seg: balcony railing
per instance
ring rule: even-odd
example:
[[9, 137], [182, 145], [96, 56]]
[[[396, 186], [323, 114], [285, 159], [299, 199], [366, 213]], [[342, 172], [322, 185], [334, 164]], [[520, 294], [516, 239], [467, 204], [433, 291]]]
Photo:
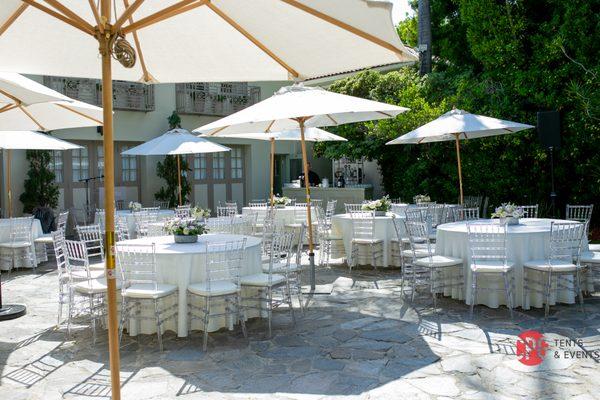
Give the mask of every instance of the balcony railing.
[[[140, 111], [146, 112], [155, 110], [154, 93], [154, 89], [152, 85], [146, 85], [142, 83], [122, 81], [113, 81], [113, 108], [117, 110]], [[99, 106], [102, 106], [102, 87], [99, 80], [61, 77], [56, 77], [44, 76], [44, 85], [65, 95], [74, 99]]]
[[260, 87], [250, 86], [246, 83], [211, 83], [200, 82], [196, 83], [186, 83], [176, 84], [176, 111], [183, 114], [194, 114], [218, 116], [224, 116], [232, 114], [260, 101]]

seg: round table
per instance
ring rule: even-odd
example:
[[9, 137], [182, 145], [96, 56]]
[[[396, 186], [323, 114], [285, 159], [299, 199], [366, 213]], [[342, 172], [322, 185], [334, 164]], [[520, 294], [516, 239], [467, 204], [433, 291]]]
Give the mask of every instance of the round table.
[[[31, 250], [33, 257], [34, 261], [34, 265], [38, 265], [39, 262], [36, 257], [35, 247], [33, 243], [33, 240], [42, 236], [43, 236], [43, 232], [40, 220], [34, 218], [33, 221], [31, 230], [32, 242]], [[0, 219], [0, 242], [11, 242], [10, 227], [10, 221], [9, 217], [4, 219]], [[19, 267], [26, 267], [24, 264]]]
[[[129, 210], [117, 210], [116, 213], [117, 218], [126, 218], [129, 234], [132, 239], [136, 237], [135, 221], [134, 214]], [[158, 211], [158, 220], [161, 221], [167, 219], [173, 218], [175, 215], [174, 210], [162, 209]], [[95, 223], [99, 223], [96, 220]]]
[[[551, 222], [569, 222], [564, 220], [532, 218], [521, 218], [519, 224], [508, 226], [507, 233], [507, 253], [509, 261], [514, 262], [515, 290], [514, 306], [520, 306], [526, 309], [533, 307], [539, 308], [543, 306], [543, 295], [531, 291], [528, 300], [524, 295], [524, 286], [523, 263], [535, 259], [543, 259], [547, 257], [549, 249]], [[463, 259], [465, 282], [465, 290], [461, 292], [459, 288], [455, 288], [444, 294], [460, 300], [464, 299], [470, 305], [471, 277], [469, 265], [470, 261], [466, 222], [462, 221], [439, 225], [437, 229], [436, 242], [436, 254], [457, 257]], [[495, 291], [488, 291], [478, 291], [476, 304], [482, 304], [494, 308], [507, 303], [503, 290]], [[479, 275], [478, 280], [479, 287], [495, 287], [501, 290], [504, 286], [501, 279], [494, 276]], [[557, 302], [571, 303], [575, 301], [573, 292], [566, 290], [562, 290], [552, 294], [551, 305]], [[476, 223], [498, 223], [497, 220], [481, 219]], [[587, 240], [584, 244], [584, 250], [587, 250]]]
[[[392, 213], [388, 212], [385, 216], [375, 216], [374, 233], [374, 239], [383, 239], [383, 265], [377, 265], [386, 267], [390, 265], [391, 261], [391, 247], [389, 244], [391, 239], [397, 239], [395, 229], [392, 220]], [[332, 236], [341, 237], [343, 240], [347, 260], [351, 259], [351, 244], [353, 236], [352, 217], [347, 213], [345, 214], [337, 214], [332, 217], [332, 225], [331, 230]], [[359, 254], [359, 264], [363, 265], [372, 263], [370, 258]], [[400, 224], [401, 228], [400, 235], [404, 237], [404, 225]], [[404, 216], [395, 215], [396, 218], [403, 219]]]
[[[172, 320], [166, 321], [164, 326], [166, 330], [176, 331], [179, 337], [187, 337], [188, 331], [187, 289], [189, 284], [205, 282], [206, 277], [205, 260], [206, 244], [226, 241], [239, 240], [245, 237], [247, 241], [240, 273], [241, 276], [259, 273], [262, 271], [261, 258], [261, 239], [249, 236], [226, 234], [207, 234], [199, 236], [197, 243], [185, 244], [179, 244], [174, 242], [173, 236], [163, 236], [142, 238], [123, 241], [119, 244], [155, 244], [157, 272], [157, 279], [159, 283], [166, 283], [178, 285], [178, 309], [177, 324]], [[130, 335], [134, 336], [139, 333], [151, 334], [156, 332], [154, 321], [144, 320], [137, 324], [132, 322]], [[233, 324], [231, 320], [224, 317], [211, 319], [208, 331], [214, 331], [224, 327], [232, 328]], [[202, 324], [195, 319], [191, 329], [202, 329]], [[255, 317], [259, 315], [258, 311], [248, 310], [246, 317]], [[214, 313], [221, 312], [215, 308]], [[248, 297], [246, 292], [242, 297]], [[171, 305], [165, 303], [165, 307]]]
[[[296, 210], [299, 208], [295, 206], [287, 206], [283, 207], [275, 207], [275, 225], [282, 226], [286, 224], [291, 224], [296, 222]], [[261, 212], [264, 216], [267, 208], [261, 207], [242, 207], [242, 214], [245, 214], [253, 212], [259, 212], [259, 223], [262, 223], [261, 218]], [[313, 206], [312, 210], [312, 218], [315, 223], [316, 221], [316, 212]], [[302, 211], [305, 211], [304, 207]]]

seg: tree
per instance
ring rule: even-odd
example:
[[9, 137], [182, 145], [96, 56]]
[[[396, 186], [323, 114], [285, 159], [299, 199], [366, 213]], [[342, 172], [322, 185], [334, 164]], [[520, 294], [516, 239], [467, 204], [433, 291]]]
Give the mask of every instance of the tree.
[[432, 65], [432, 47], [431, 24], [431, 13], [429, 0], [418, 0], [418, 42], [420, 58], [420, 74], [423, 75], [430, 73]]
[[19, 199], [23, 205], [23, 213], [32, 213], [35, 208], [42, 207], [56, 208], [58, 204], [59, 194], [59, 189], [55, 182], [55, 174], [49, 167], [51, 156], [51, 151], [27, 150], [26, 157], [30, 165], [24, 185], [24, 192], [20, 195]]
[[[161, 187], [159, 191], [154, 195], [157, 200], [164, 201], [169, 201], [169, 207], [174, 207], [179, 204], [178, 185], [179, 180], [178, 175], [177, 160], [175, 156], [167, 155], [163, 162], [157, 162], [157, 176], [166, 181], [166, 187]], [[186, 177], [188, 171], [191, 171], [185, 158], [181, 158], [180, 162], [181, 178], [181, 192], [183, 205], [188, 202], [188, 197], [191, 192], [191, 187]], [[181, 117], [174, 111], [167, 119], [169, 123], [169, 129], [181, 128]]]

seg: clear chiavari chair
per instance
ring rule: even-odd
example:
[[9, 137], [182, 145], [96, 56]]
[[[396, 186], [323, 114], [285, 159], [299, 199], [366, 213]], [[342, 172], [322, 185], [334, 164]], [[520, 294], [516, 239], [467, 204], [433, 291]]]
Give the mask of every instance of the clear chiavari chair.
[[346, 207], [350, 214], [352, 223], [351, 258], [348, 263], [350, 270], [359, 264], [360, 249], [365, 248], [370, 255], [372, 268], [377, 269], [377, 261], [380, 260], [383, 262], [383, 240], [375, 237], [375, 215], [374, 211], [364, 211], [347, 203]]
[[104, 232], [105, 224], [105, 210], [103, 209], [98, 209], [98, 207], [95, 211], [94, 219], [94, 223], [100, 226], [100, 227]]
[[464, 196], [463, 201], [463, 203], [464, 207], [469, 208], [480, 208], [482, 203], [483, 197], [478, 195], [479, 196], [474, 196], [470, 195], [472, 196]]
[[250, 211], [238, 216], [242, 220], [235, 223], [235, 233], [248, 236], [251, 236], [255, 234], [255, 226], [257, 222], [258, 214], [257, 212]]
[[[241, 296], [240, 273], [246, 244], [246, 237], [240, 240], [221, 242], [207, 243], [204, 255], [204, 263], [206, 278], [204, 282], [189, 284], [188, 291], [189, 329], [191, 330], [193, 320], [201, 320], [203, 333], [203, 351], [207, 350], [209, 323], [211, 318], [235, 316], [237, 321], [241, 324], [243, 333], [246, 337], [245, 318], [242, 307]], [[199, 306], [196, 297], [201, 300]]]
[[[478, 291], [504, 291], [505, 298], [511, 319], [513, 318], [514, 296], [515, 287], [514, 264], [508, 260], [506, 240], [507, 234], [507, 228], [506, 224], [496, 224], [471, 222], [467, 222], [467, 234], [470, 257], [471, 288], [470, 301], [470, 316], [472, 319], [475, 303], [476, 305]], [[487, 276], [494, 275], [499, 275], [503, 283], [503, 288], [499, 289], [496, 287], [479, 287], [479, 275]]]
[[410, 243], [410, 250], [405, 250], [405, 252], [410, 252], [411, 257], [404, 265], [402, 277], [401, 290], [402, 296], [404, 293], [404, 281], [410, 278], [412, 287], [411, 296], [411, 301], [414, 301], [417, 286], [424, 284], [429, 288], [429, 292], [433, 299], [434, 308], [436, 308], [437, 295], [448, 289], [456, 287], [460, 289], [464, 287], [462, 259], [446, 256], [436, 255], [430, 239], [427, 222], [423, 222], [405, 221], [405, 229], [408, 235]]
[[[53, 232], [51, 232], [34, 239], [36, 254], [38, 261], [48, 261], [49, 250], [53, 250]], [[59, 212], [56, 224], [56, 230], [65, 233], [68, 219], [69, 211]]]
[[314, 208], [320, 207], [319, 208], [323, 209], [323, 200], [321, 199], [311, 199], [311, 206]]
[[[302, 226], [298, 232], [291, 231], [294, 235], [292, 239], [292, 247], [289, 254], [289, 260], [286, 260], [286, 263], [279, 262], [272, 265], [271, 269], [273, 273], [277, 273], [285, 275], [290, 287], [291, 294], [296, 296], [300, 305], [301, 312], [304, 312], [304, 306], [302, 294], [302, 264], [301, 262], [306, 226]], [[268, 273], [270, 258], [267, 263], [263, 263], [263, 272]]]
[[120, 200], [115, 200], [115, 210], [123, 210], [125, 207], [125, 201], [122, 199], [118, 199]]
[[8, 270], [9, 275], [12, 269], [22, 267], [36, 268], [32, 231], [33, 217], [20, 217], [9, 219], [10, 231], [10, 241], [0, 243], [0, 269]]
[[[60, 230], [57, 230], [52, 233], [53, 244], [58, 277], [58, 303], [57, 328], [62, 324], [62, 314], [65, 304], [67, 307], [67, 313], [68, 317], [67, 322], [67, 338], [70, 334], [71, 321], [73, 301], [73, 295], [72, 286], [76, 279], [71, 275], [66, 252], [65, 243], [64, 231]], [[81, 281], [83, 279], [77, 279], [77, 281]]]
[[137, 237], [143, 237], [147, 236], [148, 232], [148, 224], [158, 222], [158, 209], [143, 209], [133, 213], [135, 224], [135, 228]]
[[333, 243], [337, 241], [342, 241], [342, 238], [332, 233], [332, 218], [335, 213], [335, 209], [337, 200], [333, 200], [328, 202], [326, 211], [319, 210], [316, 217], [318, 222], [317, 227], [317, 234], [319, 245], [319, 264], [321, 265], [325, 264], [328, 268], [333, 250]]
[[115, 223], [117, 241], [122, 241], [131, 239], [130, 238], [130, 234], [128, 224], [126, 218], [122, 217], [117, 217]]
[[525, 205], [519, 206], [517, 207], [523, 211], [523, 218], [538, 218], [539, 204], [534, 204], [536, 205]]
[[459, 207], [453, 209], [454, 221], [471, 221], [479, 219], [479, 207]]
[[210, 233], [233, 233], [233, 226], [234, 228], [233, 219], [235, 217], [229, 216], [219, 216], [221, 217], [210, 218], [206, 220], [206, 226]]
[[164, 236], [167, 234], [164, 227], [164, 224], [160, 222], [156, 222], [152, 223], [147, 224], [147, 237], [153, 237]]
[[[154, 244], [146, 245], [120, 244], [116, 243], [116, 249], [117, 257], [122, 277], [120, 338], [125, 325], [133, 319], [138, 320], [155, 320], [157, 335], [160, 350], [163, 351], [162, 336], [162, 326], [166, 321], [177, 318], [177, 286], [158, 282], [158, 278]], [[142, 312], [149, 304], [154, 310], [154, 316], [146, 316]], [[175, 299], [172, 305], [165, 304], [171, 298]]]
[[262, 200], [253, 200], [253, 201], [248, 203], [248, 206], [251, 208], [266, 208], [268, 207], [268, 203], [266, 201]]
[[218, 207], [217, 208], [217, 217], [232, 217], [236, 215], [237, 213], [237, 206], [222, 206]]
[[[295, 325], [295, 316], [291, 296], [290, 282], [286, 278], [287, 274], [276, 273], [275, 270], [288, 270], [292, 251], [293, 240], [295, 236], [293, 232], [282, 232], [273, 236], [269, 244], [269, 256], [268, 271], [241, 277], [240, 281], [242, 289], [250, 289], [246, 293], [254, 291], [258, 294], [254, 297], [242, 298], [244, 309], [257, 309], [262, 312], [266, 312], [268, 317], [268, 336], [271, 337], [272, 327], [272, 311], [279, 306], [284, 304], [288, 306]], [[284, 265], [279, 267], [280, 263]]]
[[176, 218], [183, 219], [190, 218], [191, 216], [191, 205], [187, 205], [177, 206], [174, 212]]
[[153, 206], [154, 208], [163, 209], [169, 209], [169, 201], [154, 200], [153, 202]]
[[85, 243], [90, 261], [90, 269], [104, 270], [105, 266], [104, 261], [105, 257], [104, 250], [104, 242], [100, 225], [89, 225], [85, 226], [77, 226], [76, 229], [79, 240]]
[[582, 311], [584, 311], [584, 300], [582, 290], [582, 278], [587, 267], [581, 265], [580, 260], [582, 243], [585, 235], [586, 224], [579, 222], [556, 222], [552, 221], [551, 226], [549, 252], [546, 259], [531, 260], [524, 263], [524, 291], [527, 301], [531, 292], [536, 292], [542, 294], [545, 307], [545, 319], [549, 314], [551, 300], [551, 289], [572, 291], [579, 299]]
[[587, 205], [573, 205], [567, 204], [566, 207], [565, 219], [573, 221], [576, 221], [584, 223], [590, 221], [592, 215], [593, 209], [593, 204]]
[[432, 204], [428, 206], [427, 211], [428, 215], [431, 220], [432, 227], [435, 229], [438, 225], [445, 223], [445, 218], [446, 204]]
[[274, 229], [276, 216], [277, 208], [273, 207], [263, 207], [253, 208], [253, 211], [257, 213], [257, 221], [255, 225], [255, 235], [264, 236], [265, 233], [269, 233]]

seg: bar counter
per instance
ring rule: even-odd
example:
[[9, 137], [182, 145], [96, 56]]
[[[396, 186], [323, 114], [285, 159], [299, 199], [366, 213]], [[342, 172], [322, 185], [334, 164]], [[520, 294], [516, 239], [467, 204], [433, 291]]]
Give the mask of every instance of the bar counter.
[[[373, 188], [369, 185], [365, 185], [365, 187], [347, 187], [343, 188], [331, 187], [311, 187], [311, 199], [322, 199], [324, 208], [329, 200], [337, 200], [336, 210], [336, 214], [345, 212], [344, 204], [347, 203], [359, 204], [366, 200], [372, 200]], [[302, 203], [306, 202], [305, 188], [291, 187], [283, 187], [283, 195], [292, 199], [296, 199], [297, 202]]]

